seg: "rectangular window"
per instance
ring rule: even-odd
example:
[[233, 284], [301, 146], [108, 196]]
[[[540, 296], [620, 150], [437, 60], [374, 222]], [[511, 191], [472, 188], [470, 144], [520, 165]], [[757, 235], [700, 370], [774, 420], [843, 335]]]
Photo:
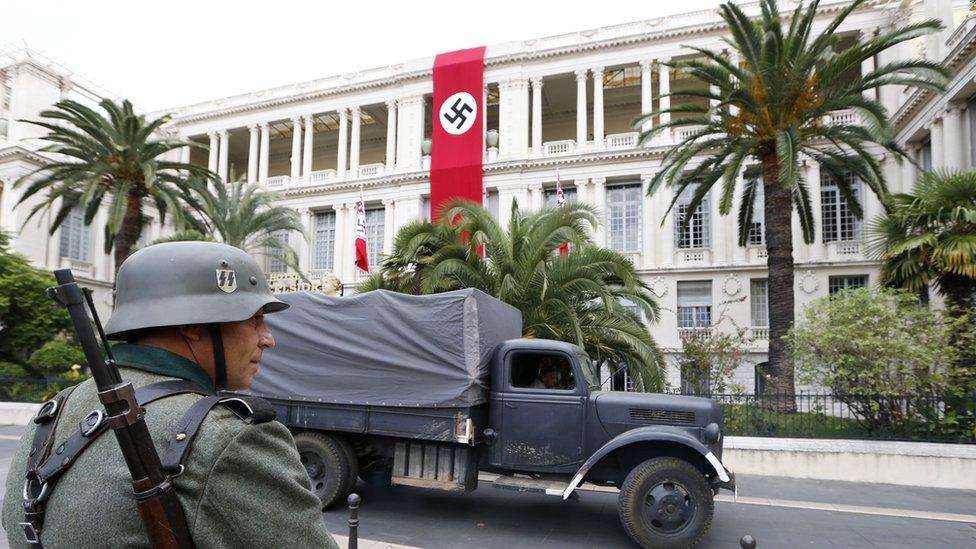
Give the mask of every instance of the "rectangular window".
[[675, 239], [678, 249], [693, 249], [706, 248], [710, 246], [710, 218], [709, 201], [707, 195], [695, 210], [691, 213], [688, 221], [685, 225], [684, 221], [689, 214], [688, 209], [692, 198], [698, 187], [698, 184], [692, 184], [684, 189], [675, 205], [674, 225], [675, 229]]
[[312, 269], [318, 269], [331, 270], [333, 267], [335, 243], [335, 211], [324, 211], [322, 212], [316, 212], [314, 218], [313, 250]]
[[[556, 207], [556, 188], [545, 189], [545, 194], [544, 207], [548, 208], [552, 208]], [[576, 203], [577, 201], [577, 190], [573, 187], [563, 187], [564, 200], [567, 204]]]
[[751, 327], [769, 327], [768, 298], [768, 284], [767, 279], [751, 279], [751, 286], [750, 300], [751, 310]]
[[640, 184], [634, 185], [620, 185], [607, 188], [606, 193], [606, 210], [608, 233], [608, 243], [610, 248], [617, 251], [639, 251], [641, 244], [642, 208], [642, 188]]
[[921, 156], [920, 161], [922, 171], [931, 171], [933, 167], [932, 150], [931, 140], [925, 140], [922, 145], [921, 150]]
[[830, 276], [828, 280], [828, 291], [829, 295], [834, 295], [839, 291], [844, 289], [859, 288], [865, 288], [868, 284], [868, 275], [843, 275], [841, 276]]
[[[275, 273], [286, 272], [287, 266], [284, 261], [285, 251], [279, 248], [273, 248], [268, 251], [268, 272]], [[283, 245], [288, 245], [289, 241], [289, 235], [290, 231], [286, 230], [279, 230], [271, 233], [270, 238], [274, 239]]]
[[677, 286], [677, 317], [679, 329], [707, 328], [711, 326], [712, 292], [712, 281], [678, 281]]
[[382, 256], [384, 244], [385, 226], [385, 208], [375, 208], [365, 210], [366, 219], [367, 239], [367, 251], [370, 270], [372, 271], [376, 270], [382, 260]]
[[764, 210], [764, 189], [761, 177], [757, 174], [750, 180], [754, 181], [755, 186], [752, 216], [750, 222], [747, 240], [747, 244], [751, 246], [760, 246], [765, 245]]
[[421, 216], [422, 220], [429, 221], [431, 220], [431, 202], [429, 196], [424, 196], [422, 199], [421, 212]]
[[[860, 240], [861, 236], [862, 221], [853, 214], [832, 177], [828, 174], [822, 172], [821, 179], [821, 197], [823, 242]], [[854, 195], [860, 197], [861, 184], [859, 178], [851, 172], [848, 176], [849, 184]]]
[[79, 206], [72, 209], [60, 226], [60, 257], [85, 262], [90, 261], [90, 227], [84, 224], [84, 209]]
[[496, 221], [499, 219], [499, 195], [497, 190], [493, 190], [486, 193], [485, 202], [485, 207], [491, 215]]

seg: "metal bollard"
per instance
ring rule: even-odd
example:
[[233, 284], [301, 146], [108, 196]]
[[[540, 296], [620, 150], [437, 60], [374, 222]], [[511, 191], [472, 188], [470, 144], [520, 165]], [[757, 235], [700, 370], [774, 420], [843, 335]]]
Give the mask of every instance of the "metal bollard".
[[348, 549], [358, 549], [358, 524], [359, 526], [358, 512], [361, 501], [360, 495], [353, 493], [348, 496], [349, 517], [348, 522], [349, 529], [348, 544]]
[[755, 538], [750, 535], [744, 535], [740, 540], [740, 545], [742, 549], [754, 549], [758, 546]]

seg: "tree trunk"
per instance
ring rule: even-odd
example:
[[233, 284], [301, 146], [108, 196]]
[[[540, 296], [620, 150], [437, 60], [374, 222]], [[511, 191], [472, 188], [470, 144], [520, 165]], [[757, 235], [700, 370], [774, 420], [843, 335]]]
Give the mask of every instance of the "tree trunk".
[[126, 205], [123, 220], [119, 232], [115, 237], [113, 242], [114, 248], [114, 267], [116, 275], [122, 263], [131, 255], [133, 246], [138, 242], [141, 232], [144, 219], [141, 212], [142, 198], [138, 195], [131, 193], [126, 197]]
[[778, 411], [796, 411], [793, 364], [787, 353], [785, 337], [794, 322], [794, 276], [792, 234], [792, 214], [791, 191], [779, 183], [779, 162], [774, 152], [762, 158], [762, 171], [764, 186], [764, 212], [768, 275], [769, 343], [767, 374], [767, 392], [778, 397], [765, 405], [769, 408]]

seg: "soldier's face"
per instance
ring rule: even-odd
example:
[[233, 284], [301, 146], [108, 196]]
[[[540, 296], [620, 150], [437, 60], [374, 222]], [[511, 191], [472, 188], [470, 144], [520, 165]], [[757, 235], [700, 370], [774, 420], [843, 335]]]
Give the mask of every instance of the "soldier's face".
[[265, 323], [264, 314], [260, 313], [249, 319], [238, 322], [226, 323], [222, 325], [222, 334], [224, 341], [225, 358], [227, 369], [227, 388], [231, 390], [246, 389], [250, 387], [259, 365], [263, 351], [275, 345], [274, 339]]

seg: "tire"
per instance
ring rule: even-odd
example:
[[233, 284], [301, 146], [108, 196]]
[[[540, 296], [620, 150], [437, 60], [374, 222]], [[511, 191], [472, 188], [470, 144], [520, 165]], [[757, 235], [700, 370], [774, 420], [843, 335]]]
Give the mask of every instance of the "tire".
[[347, 493], [347, 486], [357, 478], [352, 472], [348, 457], [343, 447], [343, 441], [337, 437], [315, 431], [307, 431], [296, 434], [294, 438], [301, 460], [309, 477], [312, 492], [321, 500], [323, 511], [341, 501]]
[[354, 449], [349, 441], [342, 437], [335, 436], [334, 438], [340, 445], [346, 457], [347, 462], [349, 466], [349, 473], [348, 480], [343, 490], [343, 497], [348, 496], [355, 489], [358, 479], [359, 468], [357, 456]]
[[711, 524], [713, 513], [713, 493], [703, 474], [689, 462], [676, 458], [662, 457], [648, 460], [635, 467], [626, 478], [619, 494], [618, 513], [624, 529], [635, 542], [645, 548], [666, 549], [692, 547], [701, 541]]

